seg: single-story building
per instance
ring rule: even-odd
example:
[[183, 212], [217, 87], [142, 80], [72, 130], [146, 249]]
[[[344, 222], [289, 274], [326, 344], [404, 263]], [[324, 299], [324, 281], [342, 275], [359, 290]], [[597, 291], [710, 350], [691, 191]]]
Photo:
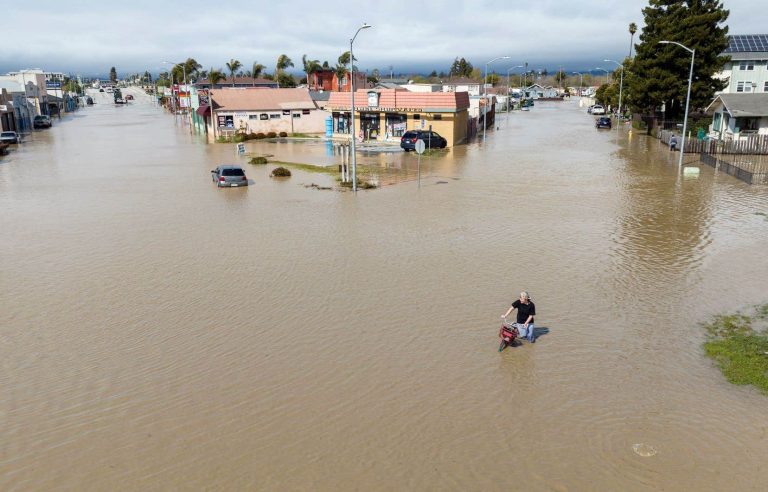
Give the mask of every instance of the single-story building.
[[742, 93], [728, 94], [724, 93], [715, 97], [712, 103], [707, 107], [706, 112], [713, 115], [713, 120], [709, 130], [710, 136], [719, 140], [743, 140], [752, 135], [768, 135], [768, 93]]
[[[469, 98], [468, 92], [447, 93], [443, 92], [415, 93], [405, 90], [383, 89], [364, 89], [355, 91], [355, 126], [354, 133], [358, 139], [384, 141], [398, 141], [407, 130], [428, 129], [431, 125], [433, 130], [443, 136], [450, 147], [463, 142], [467, 139]], [[333, 136], [350, 138], [350, 121], [351, 93], [338, 93], [332, 93], [328, 107], [332, 111], [333, 125]]]
[[547, 87], [542, 86], [536, 83], [525, 88], [524, 92], [526, 98], [534, 99], [547, 98], [559, 98], [560, 96], [555, 88], [549, 86]]
[[214, 137], [232, 134], [239, 131], [254, 133], [284, 132], [289, 133], [312, 133], [319, 134], [325, 132], [325, 120], [328, 114], [317, 107], [306, 88], [286, 88], [274, 89], [252, 88], [223, 88], [211, 90], [208, 94], [212, 104], [212, 118], [208, 117], [211, 112], [211, 107], [202, 106], [196, 111], [207, 118], [208, 134]]
[[468, 92], [470, 96], [477, 96], [481, 94], [481, 88], [483, 84], [474, 80], [463, 77], [456, 78], [452, 78], [443, 82], [443, 86], [442, 88], [443, 92]]

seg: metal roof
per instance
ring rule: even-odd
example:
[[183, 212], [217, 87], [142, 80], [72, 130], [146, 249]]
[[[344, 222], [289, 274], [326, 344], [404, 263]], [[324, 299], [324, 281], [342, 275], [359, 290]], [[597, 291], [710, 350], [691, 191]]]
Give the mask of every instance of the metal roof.
[[757, 35], [732, 35], [728, 37], [729, 42], [729, 46], [723, 53], [755, 52], [764, 52], [768, 51], [768, 34], [759, 34]]

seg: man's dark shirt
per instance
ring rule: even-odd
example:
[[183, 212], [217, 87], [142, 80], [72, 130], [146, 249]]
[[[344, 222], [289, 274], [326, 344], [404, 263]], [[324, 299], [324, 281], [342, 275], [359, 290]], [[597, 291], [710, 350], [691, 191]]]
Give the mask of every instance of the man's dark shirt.
[[[530, 301], [526, 304], [524, 304], [518, 299], [513, 302], [512, 306], [517, 309], [517, 323], [524, 324], [528, 318], [529, 315], [536, 315], [534, 302]], [[530, 322], [530, 324], [534, 322], [533, 317]]]

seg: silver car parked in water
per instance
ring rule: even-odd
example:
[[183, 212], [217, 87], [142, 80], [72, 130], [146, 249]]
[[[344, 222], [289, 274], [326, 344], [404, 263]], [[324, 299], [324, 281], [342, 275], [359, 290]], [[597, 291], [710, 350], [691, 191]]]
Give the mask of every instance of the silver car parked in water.
[[221, 165], [211, 171], [212, 180], [216, 183], [218, 187], [232, 187], [247, 186], [248, 182], [247, 178], [242, 168], [236, 165]]

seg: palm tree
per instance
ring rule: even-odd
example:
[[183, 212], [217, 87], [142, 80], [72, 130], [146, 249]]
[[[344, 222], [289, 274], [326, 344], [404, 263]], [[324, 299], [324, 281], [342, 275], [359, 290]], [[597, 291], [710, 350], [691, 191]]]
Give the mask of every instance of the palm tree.
[[321, 68], [319, 60], [311, 60], [307, 59], [307, 55], [305, 53], [302, 57], [302, 63], [306, 75], [307, 87], [309, 87], [309, 75], [315, 72]]
[[266, 67], [263, 65], [254, 61], [251, 72], [252, 81], [252, 85], [255, 86], [255, 79], [261, 77], [263, 71]]
[[629, 24], [629, 32], [631, 35], [630, 47], [629, 52], [629, 58], [631, 59], [632, 56], [633, 38], [637, 30], [637, 26], [634, 22]]
[[[279, 80], [279, 74], [288, 67], [293, 67], [294, 65], [291, 59], [285, 54], [281, 54], [277, 59], [275, 76], [275, 80]], [[278, 84], [279, 87], [279, 81]]]
[[226, 77], [222, 70], [216, 70], [211, 67], [207, 74], [208, 81], [212, 90], [214, 85], [221, 81], [226, 79]]
[[235, 59], [231, 59], [230, 62], [226, 63], [226, 66], [230, 74], [232, 82], [232, 87], [234, 87], [234, 79], [235, 73], [242, 65], [240, 61]]
[[338, 86], [340, 92], [342, 89], [342, 80], [347, 73], [346, 65], [338, 64], [337, 65], [335, 69], [335, 74], [338, 80]]

